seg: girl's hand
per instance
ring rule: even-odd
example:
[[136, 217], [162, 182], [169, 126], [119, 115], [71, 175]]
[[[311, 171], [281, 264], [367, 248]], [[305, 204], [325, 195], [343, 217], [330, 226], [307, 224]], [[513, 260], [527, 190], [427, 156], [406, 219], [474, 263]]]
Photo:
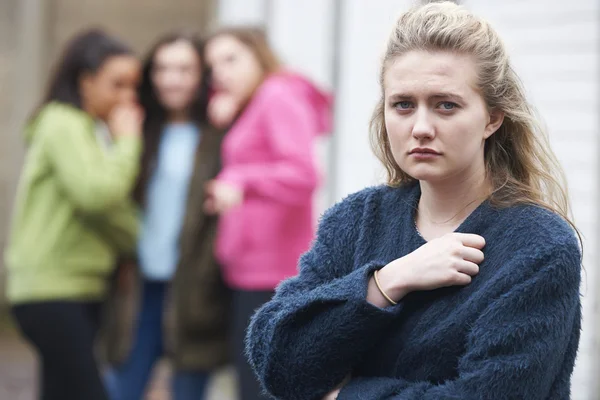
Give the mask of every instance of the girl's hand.
[[142, 134], [144, 114], [141, 108], [135, 104], [124, 104], [120, 105], [117, 105], [112, 111], [107, 122], [110, 131], [114, 137], [133, 136], [140, 137]]
[[208, 183], [205, 188], [207, 196], [207, 198], [204, 204], [204, 209], [207, 214], [222, 214], [240, 205], [243, 201], [243, 191], [238, 187], [225, 182], [221, 182], [217, 180], [213, 180]]
[[[485, 259], [482, 250], [485, 245], [485, 239], [479, 235], [458, 233], [451, 233], [437, 239], [430, 241], [413, 252], [388, 264], [377, 273], [382, 289], [390, 298], [396, 302], [411, 292], [431, 290], [444, 287], [469, 284], [474, 276], [479, 273], [479, 264]], [[379, 291], [371, 278], [367, 300], [376, 306], [383, 307], [389, 304]]]
[[224, 129], [228, 127], [233, 121], [239, 110], [239, 105], [237, 100], [231, 95], [223, 93], [216, 93], [209, 102], [207, 111], [210, 122], [217, 128]]
[[324, 400], [336, 400], [339, 394], [345, 385], [350, 381], [351, 377], [350, 373], [344, 379], [337, 387], [326, 395], [323, 399]]

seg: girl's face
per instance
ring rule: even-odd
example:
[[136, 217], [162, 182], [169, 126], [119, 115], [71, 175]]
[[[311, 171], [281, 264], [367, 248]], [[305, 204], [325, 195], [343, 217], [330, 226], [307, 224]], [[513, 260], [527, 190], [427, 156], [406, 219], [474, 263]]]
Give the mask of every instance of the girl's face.
[[197, 97], [202, 78], [202, 70], [200, 57], [194, 46], [186, 40], [181, 40], [170, 44], [167, 44], [159, 48], [154, 57], [151, 78], [158, 100], [165, 109], [172, 113], [178, 113], [187, 110]]
[[247, 101], [252, 95], [255, 90], [260, 84], [264, 76], [264, 71], [258, 59], [251, 49], [236, 38], [230, 35], [220, 35], [210, 40], [206, 45], [205, 54], [206, 61], [211, 70], [211, 76], [212, 88], [217, 92], [224, 92], [235, 98], [238, 102], [243, 103]]
[[385, 123], [394, 159], [400, 168], [415, 179], [432, 182], [467, 179], [471, 176], [485, 171], [484, 156], [484, 143], [502, 124], [504, 115], [500, 112], [490, 112], [477, 87], [477, 73], [475, 61], [468, 56], [445, 52], [412, 51], [389, 62], [384, 78]]
[[108, 58], [95, 73], [85, 74], [80, 81], [80, 91], [84, 110], [94, 116], [103, 120], [107, 120], [111, 112], [116, 105], [127, 103], [133, 103], [137, 101], [137, 89], [139, 84], [141, 68], [139, 61], [134, 56], [128, 55], [121, 55]]

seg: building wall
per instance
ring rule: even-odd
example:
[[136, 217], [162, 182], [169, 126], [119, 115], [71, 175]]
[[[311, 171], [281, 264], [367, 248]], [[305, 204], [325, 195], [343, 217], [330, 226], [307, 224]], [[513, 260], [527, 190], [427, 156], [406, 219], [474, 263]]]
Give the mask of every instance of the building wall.
[[[10, 116], [11, 102], [11, 96], [1, 94], [11, 91], [11, 77], [14, 70], [14, 56], [16, 48], [13, 32], [13, 26], [15, 6], [16, 0], [0, 2], [0, 139], [8, 135], [8, 121]], [[7, 185], [9, 173], [7, 171], [9, 168], [8, 161], [10, 152], [8, 146], [0, 145], [0, 210], [5, 209], [7, 200], [6, 194], [9, 190]], [[0, 226], [4, 226], [6, 217], [5, 213], [0, 213]], [[0, 245], [2, 236], [0, 234]]]
[[103, 26], [123, 38], [137, 49], [142, 52], [149, 48], [158, 36], [173, 29], [187, 29], [199, 32], [204, 32], [212, 19], [213, 9], [213, 2], [205, 0], [130, 0], [126, 1], [118, 0], [48, 0], [54, 5], [48, 8], [48, 39], [50, 43], [50, 58], [54, 59], [63, 44], [76, 32], [85, 27], [96, 26]]
[[[17, 41], [16, 36], [16, 22], [17, 0], [6, 0], [0, 2], [0, 249], [4, 248], [7, 227], [9, 222], [9, 213], [15, 179], [18, 169], [12, 162], [12, 144], [15, 140], [11, 124], [12, 107], [14, 90], [14, 79], [16, 64]], [[4, 281], [2, 271], [2, 264], [0, 260], [0, 294], [1, 294]], [[2, 304], [0, 295], [0, 309]]]

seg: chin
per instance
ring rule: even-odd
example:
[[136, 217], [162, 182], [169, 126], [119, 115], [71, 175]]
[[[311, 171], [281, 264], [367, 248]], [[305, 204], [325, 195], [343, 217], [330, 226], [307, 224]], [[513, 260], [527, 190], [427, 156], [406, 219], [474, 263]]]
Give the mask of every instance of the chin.
[[416, 166], [412, 166], [408, 168], [402, 169], [413, 178], [419, 181], [432, 182], [430, 183], [442, 181], [449, 175], [438, 169], [429, 165], [418, 165]]
[[169, 112], [177, 112], [181, 110], [185, 110], [187, 102], [179, 99], [166, 99], [162, 102], [162, 106]]

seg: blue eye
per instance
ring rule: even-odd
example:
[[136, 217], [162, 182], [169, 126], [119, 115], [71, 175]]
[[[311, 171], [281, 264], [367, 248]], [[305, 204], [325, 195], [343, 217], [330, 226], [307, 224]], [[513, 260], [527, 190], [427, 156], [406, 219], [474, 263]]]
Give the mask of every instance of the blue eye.
[[407, 109], [411, 108], [412, 104], [410, 101], [400, 101], [395, 104], [395, 107], [399, 109]]
[[457, 104], [450, 102], [441, 102], [440, 105], [443, 110], [450, 111], [458, 107]]

